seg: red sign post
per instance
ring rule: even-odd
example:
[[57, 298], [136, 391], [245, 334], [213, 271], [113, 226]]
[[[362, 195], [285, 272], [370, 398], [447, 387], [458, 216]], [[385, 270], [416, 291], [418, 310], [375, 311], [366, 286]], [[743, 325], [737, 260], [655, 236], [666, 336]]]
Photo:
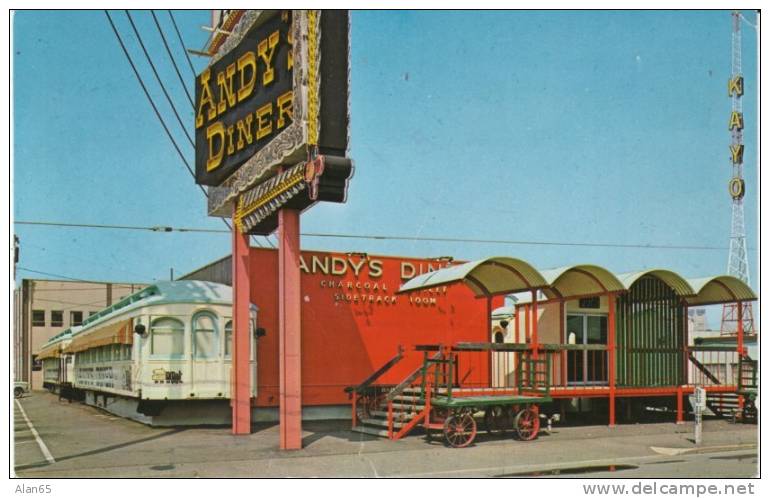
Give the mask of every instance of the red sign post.
[[221, 30], [210, 47], [212, 58], [208, 67], [196, 78], [196, 183], [209, 186], [209, 215], [233, 217], [234, 344], [231, 398], [234, 434], [250, 434], [251, 404], [250, 342], [257, 324], [250, 324], [249, 235], [269, 235], [277, 229], [279, 245], [279, 356], [276, 360], [280, 367], [280, 448], [301, 449], [301, 372], [300, 213], [320, 201], [345, 202], [353, 165], [346, 157], [348, 125], [348, 11], [289, 10], [279, 11], [231, 10], [216, 17], [221, 25], [231, 27], [224, 37]]

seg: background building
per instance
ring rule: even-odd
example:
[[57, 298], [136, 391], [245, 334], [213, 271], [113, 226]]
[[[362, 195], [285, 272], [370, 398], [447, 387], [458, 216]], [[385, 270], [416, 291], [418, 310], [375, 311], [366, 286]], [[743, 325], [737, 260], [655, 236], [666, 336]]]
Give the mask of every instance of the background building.
[[146, 286], [139, 283], [114, 283], [56, 280], [22, 279], [21, 284], [14, 292], [14, 379], [30, 382], [31, 389], [42, 389], [42, 372], [36, 358], [37, 353], [51, 337], [69, 327], [79, 325], [88, 316]]

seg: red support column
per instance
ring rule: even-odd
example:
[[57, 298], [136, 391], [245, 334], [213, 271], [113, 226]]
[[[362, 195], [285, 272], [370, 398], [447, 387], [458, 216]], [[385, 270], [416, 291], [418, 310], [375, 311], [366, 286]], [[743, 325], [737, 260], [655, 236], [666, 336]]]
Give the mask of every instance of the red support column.
[[530, 312], [531, 308], [531, 304], [525, 304], [525, 320], [524, 327], [525, 343], [531, 342], [531, 334], [530, 330], [531, 314]]
[[737, 350], [739, 355], [743, 355], [745, 353], [744, 348], [744, 339], [743, 316], [743, 312], [744, 304], [739, 301], [737, 303], [738, 322], [737, 327]]
[[514, 334], [514, 339], [515, 343], [519, 343], [520, 338], [519, 319], [519, 315], [521, 308], [519, 305], [515, 305], [514, 308], [514, 327], [515, 331]]
[[301, 320], [300, 271], [299, 263], [300, 251], [300, 211], [283, 208], [278, 212], [279, 224], [278, 228], [279, 250], [279, 321], [280, 421], [280, 448], [286, 450], [302, 448], [301, 398]]
[[250, 384], [251, 379], [250, 370], [250, 296], [249, 273], [249, 236], [240, 232], [234, 224], [233, 229], [232, 265], [233, 285], [233, 354], [231, 376], [232, 433], [237, 435], [244, 434], [250, 434], [251, 427]]
[[616, 349], [615, 345], [616, 337], [615, 297], [616, 295], [610, 292], [607, 296], [608, 302], [608, 343], [607, 347], [608, 351], [609, 397], [609, 426], [613, 428], [616, 424], [615, 417], [615, 400], [616, 394], [615, 363]]
[[[486, 336], [489, 338], [490, 342], [495, 342], [492, 333], [492, 319], [491, 315], [492, 311], [492, 297], [488, 295], [487, 300], [487, 316], [486, 325], [487, 329]], [[488, 352], [488, 387], [492, 387], [493, 369], [493, 357], [495, 357], [493, 351], [490, 349]]]
[[[560, 338], [560, 344], [566, 344], [565, 329], [565, 303], [562, 298], [559, 302], [559, 316]], [[560, 368], [561, 386], [567, 386], [567, 351], [563, 350], [560, 355], [561, 364]]]
[[689, 377], [689, 318], [688, 320], [689, 313], [689, 309], [685, 301], [683, 301], [683, 314], [684, 326], [683, 349], [683, 374], [682, 376], [684, 385], [689, 385], [690, 382]]
[[532, 313], [531, 324], [532, 328], [531, 335], [531, 341], [532, 357], [537, 360], [538, 356], [538, 329], [537, 324], [538, 320], [537, 291], [533, 289], [532, 294], [532, 307], [531, 309]]

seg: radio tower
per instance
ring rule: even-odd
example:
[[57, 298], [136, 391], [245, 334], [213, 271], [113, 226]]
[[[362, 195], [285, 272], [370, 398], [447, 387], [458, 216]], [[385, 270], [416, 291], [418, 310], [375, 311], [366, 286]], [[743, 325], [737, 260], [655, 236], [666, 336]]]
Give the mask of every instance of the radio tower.
[[[743, 199], [745, 192], [745, 183], [743, 177], [743, 160], [744, 150], [743, 137], [744, 119], [742, 111], [742, 98], [744, 91], [744, 83], [741, 64], [741, 15], [739, 11], [733, 11], [732, 47], [732, 72], [728, 85], [728, 94], [732, 102], [732, 109], [728, 127], [731, 133], [730, 158], [733, 175], [729, 183], [729, 192], [732, 198], [732, 223], [727, 273], [749, 284], [749, 274], [744, 217]], [[733, 335], [737, 333], [738, 323], [738, 304], [732, 303], [723, 306], [721, 329], [721, 335]], [[751, 303], [742, 303], [742, 317], [744, 334], [749, 335], [755, 333]]]

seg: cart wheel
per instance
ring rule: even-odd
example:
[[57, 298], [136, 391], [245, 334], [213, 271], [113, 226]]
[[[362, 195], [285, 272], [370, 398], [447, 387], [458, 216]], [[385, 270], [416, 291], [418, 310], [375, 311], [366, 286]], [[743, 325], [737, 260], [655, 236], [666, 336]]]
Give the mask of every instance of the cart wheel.
[[514, 425], [516, 429], [519, 439], [525, 441], [529, 441], [536, 438], [539, 430], [540, 423], [539, 416], [535, 407], [530, 406], [522, 409], [516, 416]]
[[359, 422], [365, 419], [371, 418], [372, 411], [376, 410], [378, 406], [378, 400], [376, 396], [370, 395], [361, 395], [357, 398], [356, 407], [356, 416]]
[[21, 398], [23, 394], [24, 390], [20, 387], [16, 387], [14, 390], [14, 397], [17, 398]]
[[504, 434], [508, 429], [512, 423], [512, 419], [510, 411], [503, 406], [498, 405], [489, 407], [485, 410], [484, 419], [485, 428], [489, 434]]
[[468, 446], [475, 438], [477, 430], [476, 423], [472, 415], [466, 412], [452, 415], [447, 418], [444, 424], [443, 432], [448, 445], [455, 448], [462, 448]]

